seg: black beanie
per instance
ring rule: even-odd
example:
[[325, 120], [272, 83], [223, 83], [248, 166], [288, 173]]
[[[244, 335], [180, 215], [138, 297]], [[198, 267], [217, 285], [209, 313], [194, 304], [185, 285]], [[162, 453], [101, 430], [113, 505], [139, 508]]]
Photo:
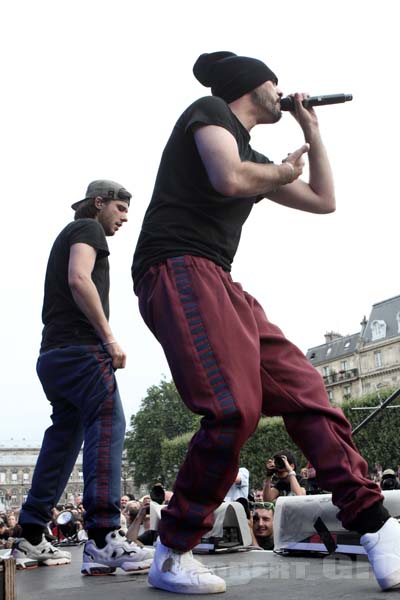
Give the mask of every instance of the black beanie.
[[211, 91], [214, 96], [218, 96], [222, 98], [228, 103], [232, 102], [267, 81], [272, 81], [277, 84], [278, 80], [275, 74], [260, 60], [243, 56], [239, 56], [231, 52], [225, 51], [201, 54], [193, 66], [193, 72], [198, 81], [203, 85], [207, 87], [211, 87]]

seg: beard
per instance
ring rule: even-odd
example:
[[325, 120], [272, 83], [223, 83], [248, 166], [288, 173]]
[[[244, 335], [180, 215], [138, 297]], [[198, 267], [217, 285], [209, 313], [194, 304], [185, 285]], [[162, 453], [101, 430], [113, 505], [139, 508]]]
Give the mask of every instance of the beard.
[[282, 113], [276, 99], [271, 97], [270, 93], [264, 89], [257, 88], [251, 92], [251, 98], [255, 106], [259, 109], [260, 117], [260, 123], [274, 123], [280, 120], [282, 116]]

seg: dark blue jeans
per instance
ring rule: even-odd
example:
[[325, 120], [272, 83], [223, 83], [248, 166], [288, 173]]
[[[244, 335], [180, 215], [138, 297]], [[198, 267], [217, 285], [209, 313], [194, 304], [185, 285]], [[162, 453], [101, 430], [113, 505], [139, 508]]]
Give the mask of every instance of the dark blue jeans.
[[83, 459], [85, 523], [86, 528], [118, 528], [120, 524], [120, 504], [121, 462], [125, 430], [125, 419], [110, 356], [106, 353], [101, 345], [88, 346], [73, 346], [50, 350], [39, 355], [37, 366], [37, 372], [45, 393], [53, 408], [51, 417], [53, 424], [46, 430], [32, 480], [32, 486], [27, 499], [22, 508], [19, 519], [21, 524], [35, 524], [45, 526], [51, 518], [51, 509], [58, 504], [61, 495], [66, 486], [83, 442]]

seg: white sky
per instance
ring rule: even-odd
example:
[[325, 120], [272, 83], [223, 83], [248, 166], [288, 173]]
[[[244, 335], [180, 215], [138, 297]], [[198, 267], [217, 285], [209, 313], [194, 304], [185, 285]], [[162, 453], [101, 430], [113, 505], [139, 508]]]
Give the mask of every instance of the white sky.
[[[311, 94], [352, 93], [355, 100], [345, 104], [317, 109], [335, 176], [338, 209], [333, 215], [317, 216], [286, 209], [265, 201], [256, 207], [245, 226], [232, 275], [263, 304], [267, 314], [304, 351], [323, 342], [323, 333], [333, 329], [345, 334], [357, 332], [360, 321], [374, 303], [399, 294], [397, 266], [399, 217], [398, 196], [400, 112], [398, 25], [400, 6], [397, 0], [355, 2], [339, 0], [332, 2], [204, 0], [159, 0], [142, 3], [131, 0], [3, 0], [0, 10], [0, 36], [2, 99], [1, 105], [2, 229], [1, 323], [0, 440], [12, 438], [39, 440], [50, 421], [50, 409], [34, 370], [40, 341], [43, 282], [49, 250], [57, 234], [73, 216], [70, 204], [81, 198], [92, 179], [107, 178], [119, 181], [134, 194], [129, 223], [111, 240], [111, 325], [128, 355], [127, 368], [117, 374], [127, 419], [136, 411], [149, 386], [159, 383], [162, 375], [170, 376], [161, 348], [141, 321], [130, 278], [131, 262], [143, 215], [149, 202], [160, 156], [172, 127], [184, 108], [197, 98], [209, 94], [192, 76], [192, 65], [200, 53], [225, 49], [261, 59], [277, 74], [284, 94], [302, 90]], [[287, 112], [279, 124], [259, 127], [252, 131], [252, 146], [277, 162], [303, 143], [300, 129]]]

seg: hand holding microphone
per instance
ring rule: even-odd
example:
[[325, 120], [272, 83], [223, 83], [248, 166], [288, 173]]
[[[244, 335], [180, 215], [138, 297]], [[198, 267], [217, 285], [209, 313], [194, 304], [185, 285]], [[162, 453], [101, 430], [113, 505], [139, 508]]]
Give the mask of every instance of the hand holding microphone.
[[[327, 95], [313, 96], [306, 98], [302, 101], [302, 104], [305, 108], [332, 104], [343, 103], [347, 101], [351, 101], [353, 98], [352, 94], [333, 94]], [[280, 106], [282, 111], [295, 111], [295, 102], [293, 96], [288, 96], [281, 99]]]

